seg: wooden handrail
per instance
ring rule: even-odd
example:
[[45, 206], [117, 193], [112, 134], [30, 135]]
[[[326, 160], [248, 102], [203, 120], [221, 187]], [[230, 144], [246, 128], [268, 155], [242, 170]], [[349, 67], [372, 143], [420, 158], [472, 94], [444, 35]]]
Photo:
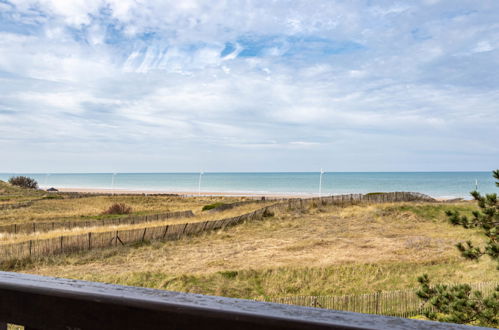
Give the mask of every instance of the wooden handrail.
[[207, 329], [211, 330], [236, 329], [259, 329], [430, 329], [480, 329], [461, 325], [407, 319], [296, 306], [228, 298], [99, 283], [8, 272], [0, 272], [0, 326], [6, 327], [6, 323], [24, 325], [26, 329], [121, 329]]

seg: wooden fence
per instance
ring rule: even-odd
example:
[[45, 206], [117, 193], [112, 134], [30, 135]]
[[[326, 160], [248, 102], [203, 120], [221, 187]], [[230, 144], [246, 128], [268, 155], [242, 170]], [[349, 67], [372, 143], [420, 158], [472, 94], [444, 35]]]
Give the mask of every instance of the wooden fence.
[[390, 192], [386, 193], [356, 194], [339, 195], [318, 197], [303, 199], [291, 199], [280, 202], [286, 204], [293, 208], [299, 208], [324, 205], [342, 205], [366, 203], [377, 203], [400, 202], [436, 202], [436, 200], [429, 196], [420, 193], [410, 192]]
[[139, 242], [158, 240], [177, 240], [183, 237], [208, 231], [222, 229], [227, 227], [236, 225], [245, 221], [263, 219], [270, 211], [271, 207], [266, 207], [249, 213], [234, 217], [213, 221], [198, 222], [158, 226], [146, 227], [137, 229], [102, 232], [89, 232], [84, 234], [63, 236], [48, 239], [36, 240], [31, 240], [19, 243], [0, 245], [0, 260], [10, 260], [75, 252], [108, 247], [131, 244]]
[[89, 329], [112, 330], [161, 329], [231, 330], [236, 329], [247, 330], [251, 329], [266, 330], [339, 330], [352, 329], [435, 330], [439, 329], [454, 330], [487, 329], [457, 324], [432, 322], [365, 314], [353, 313], [315, 308], [267, 303], [255, 301], [152, 289], [91, 282], [18, 273], [0, 272], [0, 330], [15, 329], [12, 322], [27, 330], [56, 329]]
[[29, 234], [37, 232], [44, 232], [61, 229], [70, 229], [80, 227], [87, 227], [106, 226], [143, 223], [158, 221], [172, 218], [193, 217], [194, 213], [190, 210], [186, 211], [180, 211], [149, 215], [140, 215], [117, 218], [112, 218], [92, 220], [82, 221], [62, 221], [42, 222], [38, 222], [14, 224], [0, 226], [0, 233], [7, 233], [16, 234], [18, 233]]
[[[122, 245], [154, 240], [176, 240], [183, 237], [209, 231], [221, 229], [239, 224], [246, 221], [255, 220], [260, 220], [279, 210], [300, 209], [307, 207], [322, 205], [341, 205], [364, 202], [369, 203], [377, 203], [401, 201], [415, 201], [426, 200], [427, 196], [411, 193], [394, 193], [367, 195], [355, 194], [304, 199], [292, 199], [284, 200], [272, 205], [261, 208], [255, 211], [238, 216], [219, 220], [179, 224], [146, 227], [137, 229], [94, 233], [90, 232], [78, 235], [61, 236], [54, 238], [39, 240], [35, 239], [19, 243], [0, 245], [0, 260], [9, 260], [51, 255]], [[124, 224], [112, 222], [120, 219], [107, 219], [112, 224]], [[159, 219], [151, 219], [147, 221], [155, 221]], [[81, 226], [83, 222], [77, 222]]]
[[0, 210], [13, 209], [23, 208], [31, 206], [36, 201], [42, 200], [40, 199], [33, 199], [35, 200], [31, 200], [15, 203], [10, 203], [0, 204]]
[[[254, 300], [270, 302], [320, 308], [363, 313], [402, 317], [410, 317], [424, 314], [422, 313], [430, 307], [423, 306], [422, 301], [416, 294], [416, 290], [401, 290], [397, 291], [389, 291], [358, 295], [332, 296], [305, 296], [275, 297], [259, 298]], [[494, 292], [499, 282], [482, 282], [478, 283], [470, 284], [473, 290], [481, 291], [486, 296]]]

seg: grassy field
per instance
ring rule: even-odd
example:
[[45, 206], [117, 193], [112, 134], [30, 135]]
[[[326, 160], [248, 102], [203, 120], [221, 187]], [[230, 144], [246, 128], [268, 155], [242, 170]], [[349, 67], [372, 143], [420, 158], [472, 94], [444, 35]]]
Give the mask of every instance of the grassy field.
[[185, 217], [171, 218], [163, 220], [147, 222], [143, 222], [134, 224], [110, 225], [100, 226], [88, 226], [74, 227], [70, 229], [57, 229], [46, 232], [24, 233], [12, 234], [14, 233], [0, 233], [0, 245], [16, 243], [26, 241], [33, 239], [45, 239], [63, 236], [70, 236], [84, 234], [90, 232], [94, 233], [114, 231], [118, 230], [120, 231], [133, 229], [155, 227], [173, 224], [202, 222], [206, 221], [210, 221], [228, 218], [252, 212], [265, 206], [273, 204], [272, 201], [260, 203], [250, 203], [241, 205], [234, 208], [217, 212], [208, 212], [200, 211], [198, 206], [194, 217]]
[[[478, 242], [483, 238], [476, 232], [452, 226], [447, 222], [444, 211], [448, 209], [458, 209], [466, 213], [475, 209], [475, 204], [465, 202], [450, 204], [420, 203], [394, 203], [340, 207], [317, 207], [296, 211], [283, 211], [265, 220], [247, 223], [231, 228], [171, 242], [156, 242], [62, 256], [50, 257], [10, 264], [8, 270], [47, 275], [189, 292], [245, 298], [303, 295], [335, 295], [367, 293], [379, 290], [392, 290], [417, 287], [416, 277], [427, 272], [435, 281], [464, 283], [495, 280], [497, 274], [494, 264], [486, 260], [477, 264], [463, 260], [454, 247], [455, 242], [470, 239]], [[199, 211], [202, 206], [218, 198], [192, 198], [182, 202]], [[128, 197], [115, 196], [107, 198], [123, 199]], [[240, 212], [235, 208], [225, 212]], [[28, 213], [32, 206], [23, 210]]]
[[0, 225], [15, 223], [32, 222], [42, 222], [58, 220], [65, 221], [73, 221], [105, 218], [110, 217], [119, 217], [119, 215], [110, 216], [101, 214], [113, 203], [124, 203], [132, 207], [132, 214], [142, 215], [178, 211], [191, 210], [196, 213], [201, 213], [202, 207], [208, 204], [217, 203], [230, 203], [246, 199], [247, 198], [224, 197], [185, 197], [164, 195], [160, 196], [126, 195], [104, 196], [92, 196], [81, 198], [72, 198], [67, 194], [49, 194], [41, 191], [27, 190], [22, 190], [0, 181], [0, 199], [4, 200], [3, 204], [12, 204], [29, 200], [35, 200], [31, 206], [12, 209], [6, 209], [0, 210]]

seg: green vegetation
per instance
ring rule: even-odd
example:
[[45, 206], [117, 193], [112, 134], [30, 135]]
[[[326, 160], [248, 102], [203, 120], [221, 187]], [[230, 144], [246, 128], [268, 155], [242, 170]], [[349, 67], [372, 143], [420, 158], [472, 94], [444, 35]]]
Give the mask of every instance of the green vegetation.
[[202, 211], [205, 211], [217, 208], [223, 205], [225, 205], [225, 203], [221, 202], [218, 202], [214, 203], [203, 206]]
[[[439, 284], [434, 287], [430, 286], [430, 278], [427, 273], [417, 279], [422, 287], [417, 294], [425, 303], [434, 307], [435, 311], [426, 311], [425, 316], [430, 319], [446, 322], [473, 324], [488, 326], [499, 326], [499, 285], [491, 295], [484, 297], [480, 291], [472, 291], [470, 286], [466, 284], [452, 286]], [[471, 217], [462, 214], [457, 210], [447, 210], [446, 214], [451, 224], [455, 226], [460, 226], [466, 229], [479, 229], [487, 239], [484, 249], [474, 244], [471, 239], [464, 243], [460, 242], [455, 245], [463, 257], [469, 260], [478, 261], [483, 255], [488, 255], [492, 261], [499, 262], [499, 242], [498, 238], [499, 224], [499, 202], [496, 194], [488, 194], [484, 196], [474, 190], [471, 194], [478, 203], [479, 211], [473, 211]], [[499, 188], [499, 169], [492, 173], [496, 180], [496, 184]]]
[[42, 196], [46, 193], [43, 191], [32, 189], [23, 188], [0, 180], [0, 201], [3, 200], [15, 201], [19, 199], [24, 200], [27, 198], [34, 196]]
[[[336, 206], [322, 206], [301, 210], [282, 210], [262, 221], [250, 222], [232, 228], [175, 241], [150, 243], [43, 258], [4, 265], [8, 269], [47, 275], [208, 294], [245, 298], [305, 295], [336, 295], [368, 293], [381, 290], [416, 289], [416, 273], [426, 272], [437, 281], [464, 283], [495, 280], [495, 269], [492, 263], [471, 264], [461, 259], [454, 246], [458, 241], [471, 237], [481, 241], [480, 232], [451, 226], [446, 220], [444, 212], [436, 218], [422, 212], [428, 204], [389, 203], [372, 205]], [[473, 208], [470, 202], [446, 205], [456, 209]], [[232, 209], [233, 214], [243, 213], [242, 209]], [[406, 208], [411, 205], [417, 208], [417, 213]], [[219, 213], [215, 213], [214, 218], [224, 217]]]
[[37, 181], [32, 178], [24, 176], [17, 176], [15, 177], [11, 177], [8, 182], [12, 185], [28, 189], [38, 189], [38, 185]]
[[[442, 221], [446, 220], [446, 213], [449, 209], [449, 204], [423, 203], [416, 204], [408, 204], [398, 205], [385, 209], [388, 213], [392, 211], [399, 212], [406, 212], [413, 213], [422, 218], [429, 219], [436, 221]], [[476, 204], [469, 202], [462, 202], [458, 203], [455, 203], [450, 206], [455, 211], [465, 215], [470, 215], [474, 212], [478, 210]]]
[[[492, 259], [472, 264], [462, 259], [455, 245], [462, 240], [472, 240], [477, 246], [487, 244], [487, 237], [483, 235], [483, 228], [476, 226], [469, 229], [451, 225], [446, 215], [447, 209], [470, 218], [480, 209], [475, 203], [463, 201], [454, 203], [408, 202], [335, 206], [318, 203], [301, 208], [278, 209], [268, 213], [262, 221], [248, 221], [237, 226], [168, 242], [147, 242], [70, 254], [18, 260], [0, 263], [0, 269], [38, 274], [196, 293], [254, 299], [311, 295], [346, 295], [408, 289], [415, 290], [417, 286], [417, 274], [426, 273], [432, 281], [461, 284], [496, 280], [497, 272]], [[244, 200], [244, 198], [123, 195], [90, 195], [79, 198], [63, 193], [49, 194], [4, 183], [0, 188], [0, 203], [17, 203], [23, 201], [35, 201], [25, 208], [0, 210], [0, 224], [61, 220], [82, 220], [121, 216], [111, 214], [103, 215], [101, 211], [114, 204], [122, 204], [133, 209], [134, 216], [176, 211], [193, 210], [196, 215], [188, 220], [181, 218], [149, 223], [151, 226], [212, 220], [241, 215], [274, 203], [246, 203], [218, 212], [201, 211]], [[32, 234], [0, 234], [0, 245], [29, 240], [81, 234], [89, 228], [71, 228], [71, 233], [61, 230]], [[133, 229], [144, 223], [114, 227], [94, 227], [92, 232]], [[44, 196], [61, 196], [56, 198], [44, 198]]]

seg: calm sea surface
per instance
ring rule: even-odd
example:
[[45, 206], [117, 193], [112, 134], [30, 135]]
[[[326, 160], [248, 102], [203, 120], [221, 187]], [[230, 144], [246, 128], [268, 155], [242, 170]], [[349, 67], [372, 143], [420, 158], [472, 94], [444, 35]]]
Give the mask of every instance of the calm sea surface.
[[[485, 193], [499, 192], [499, 188], [495, 187], [491, 172], [348, 172], [344, 173], [332, 172], [325, 172], [322, 178], [322, 195], [335, 194], [376, 192], [391, 191], [409, 191], [425, 193], [434, 197], [460, 197], [469, 198], [469, 192], [475, 189], [476, 180], [480, 192]], [[197, 192], [199, 188], [200, 173], [115, 173], [113, 182], [113, 173], [94, 173], [76, 174], [54, 173], [47, 174], [33, 173], [16, 174], [12, 173], [0, 173], [0, 180], [5, 180], [14, 175], [27, 175], [36, 179], [41, 187], [90, 188], [147, 190]], [[319, 195], [320, 173], [305, 172], [301, 173], [204, 173], [201, 178], [201, 192], [266, 193], [304, 194]]]

